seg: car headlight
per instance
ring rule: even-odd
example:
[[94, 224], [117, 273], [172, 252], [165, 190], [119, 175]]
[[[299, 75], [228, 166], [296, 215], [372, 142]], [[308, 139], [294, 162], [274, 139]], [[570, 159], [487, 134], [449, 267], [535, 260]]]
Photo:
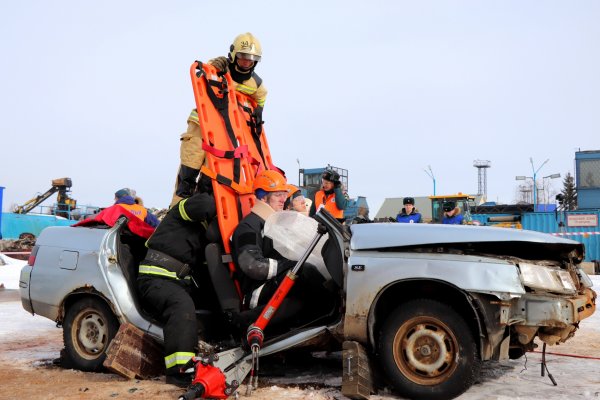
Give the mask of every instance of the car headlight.
[[552, 268], [528, 263], [519, 263], [519, 267], [521, 272], [521, 278], [523, 285], [532, 289], [540, 289], [552, 292], [563, 293], [576, 293], [576, 286], [569, 272], [565, 270]]
[[589, 276], [587, 274], [582, 268], [578, 267], [577, 269], [577, 273], [581, 283], [583, 287], [589, 288], [593, 287], [593, 283]]

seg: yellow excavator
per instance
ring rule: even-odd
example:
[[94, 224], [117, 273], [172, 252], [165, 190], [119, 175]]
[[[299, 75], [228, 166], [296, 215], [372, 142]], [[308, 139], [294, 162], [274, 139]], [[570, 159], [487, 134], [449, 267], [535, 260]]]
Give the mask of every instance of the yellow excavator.
[[72, 182], [70, 178], [61, 178], [52, 180], [52, 187], [45, 192], [29, 200], [22, 205], [15, 205], [14, 212], [18, 214], [26, 214], [58, 191], [56, 208], [54, 211], [54, 215], [66, 218], [70, 218], [71, 211], [75, 209], [77, 203], [75, 199], [70, 198], [68, 194], [72, 185]]

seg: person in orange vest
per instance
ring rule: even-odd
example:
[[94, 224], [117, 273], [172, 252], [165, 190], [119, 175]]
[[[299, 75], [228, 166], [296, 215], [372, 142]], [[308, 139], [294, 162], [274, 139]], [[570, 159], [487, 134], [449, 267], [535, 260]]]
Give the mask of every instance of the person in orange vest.
[[310, 209], [309, 216], [314, 216], [317, 210], [322, 206], [338, 220], [343, 223], [344, 221], [344, 211], [347, 205], [347, 199], [342, 190], [342, 185], [340, 179], [340, 175], [335, 171], [327, 168], [322, 175], [322, 189], [316, 192]]
[[115, 192], [115, 203], [113, 206], [121, 207], [127, 210], [134, 215], [151, 226], [154, 227], [158, 226], [159, 222], [158, 218], [146, 209], [143, 205], [143, 203], [139, 197], [136, 197], [136, 192], [133, 190], [126, 187]]
[[[263, 55], [260, 41], [250, 32], [238, 35], [230, 46], [228, 57], [218, 57], [207, 61], [218, 70], [227, 71], [231, 74], [236, 90], [249, 96], [255, 100], [258, 105], [254, 111], [254, 116], [257, 126], [262, 126], [262, 114], [267, 94], [267, 90], [262, 79], [253, 71]], [[180, 166], [177, 177], [175, 188], [170, 207], [178, 203], [181, 199], [190, 197], [197, 191], [210, 190], [210, 179], [206, 182], [197, 182], [200, 174], [200, 170], [205, 161], [205, 153], [202, 147], [202, 139], [197, 110], [193, 109], [187, 120], [187, 131], [181, 135], [180, 156]]]

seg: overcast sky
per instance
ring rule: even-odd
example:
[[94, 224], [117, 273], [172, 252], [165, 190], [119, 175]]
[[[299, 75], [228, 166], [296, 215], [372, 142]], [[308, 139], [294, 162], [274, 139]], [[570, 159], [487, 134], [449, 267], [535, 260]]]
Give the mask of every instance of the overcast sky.
[[[264, 116], [273, 160], [286, 172], [291, 183], [297, 183], [298, 167], [315, 168], [329, 164], [348, 169], [350, 196], [366, 196], [373, 217], [386, 197], [424, 196], [433, 194], [433, 181], [423, 170], [430, 165], [436, 179], [436, 194], [477, 192], [477, 173], [473, 160], [489, 160], [487, 198], [509, 204], [516, 200], [517, 175], [533, 176], [530, 156], [536, 168], [549, 159], [536, 176], [574, 172], [575, 150], [599, 150], [600, 106], [600, 1], [312, 1], [292, 2], [262, 1], [5, 1], [0, 2], [0, 186], [5, 186], [3, 211], [48, 189], [53, 178], [70, 177], [73, 181], [72, 195], [80, 204], [109, 205], [117, 188], [132, 186], [150, 207], [165, 208], [170, 200], [179, 161], [179, 138], [194, 103], [188, 70], [192, 62], [224, 55], [236, 34], [250, 30], [263, 44], [263, 59], [256, 69], [269, 90]], [[557, 190], [562, 186], [562, 179], [553, 181]]]

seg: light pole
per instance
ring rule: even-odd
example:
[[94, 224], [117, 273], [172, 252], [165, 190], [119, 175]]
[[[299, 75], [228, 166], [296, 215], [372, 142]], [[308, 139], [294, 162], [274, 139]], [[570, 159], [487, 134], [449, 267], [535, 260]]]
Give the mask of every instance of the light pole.
[[[546, 189], [545, 180], [548, 179], [554, 179], [559, 178], [561, 177], [560, 173], [556, 173], [554, 174], [553, 174], [543, 177], [543, 186], [544, 194], [546, 193]], [[548, 201], [546, 200], [544, 203], [544, 211], [546, 211], [546, 206]]]
[[428, 169], [424, 169], [425, 173], [432, 179], [433, 183], [433, 196], [437, 195], [436, 194], [436, 182], [432, 169], [430, 165], [428, 165]]
[[546, 159], [537, 169], [535, 169], [534, 164], [532, 157], [530, 157], [530, 162], [532, 167], [533, 175], [533, 181], [534, 187], [533, 189], [534, 212], [536, 212], [537, 200], [537, 185], [536, 176], [539, 171], [549, 160], [550, 159]]

